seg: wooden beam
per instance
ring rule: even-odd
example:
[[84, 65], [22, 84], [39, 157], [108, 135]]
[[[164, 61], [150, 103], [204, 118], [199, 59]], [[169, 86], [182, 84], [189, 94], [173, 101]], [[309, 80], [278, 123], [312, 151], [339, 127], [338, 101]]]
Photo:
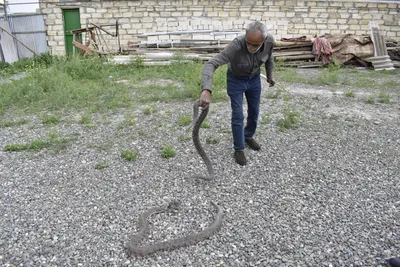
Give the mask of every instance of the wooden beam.
[[90, 53], [91, 52], [93, 51], [88, 47], [78, 42], [74, 41], [71, 43], [78, 48], [85, 51], [86, 52]]

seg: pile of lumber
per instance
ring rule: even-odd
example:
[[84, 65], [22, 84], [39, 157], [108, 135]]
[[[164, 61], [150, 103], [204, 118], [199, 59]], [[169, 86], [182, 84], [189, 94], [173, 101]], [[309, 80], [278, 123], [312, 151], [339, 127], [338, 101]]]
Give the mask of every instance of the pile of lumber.
[[[182, 57], [183, 54], [188, 58], [206, 61], [210, 59], [226, 47], [232, 40], [220, 39], [221, 40], [208, 39], [181, 39], [178, 41], [144, 42], [129, 42], [129, 46], [128, 49], [124, 49], [125, 54], [134, 55], [142, 59], [146, 65], [157, 65], [157, 62], [164, 66], [165, 62], [160, 62], [166, 60], [170, 62], [174, 60], [172, 55], [178, 55], [175, 57]], [[286, 66], [303, 67], [314, 67], [321, 66], [319, 62], [314, 62], [315, 57], [312, 53], [312, 41], [302, 42], [298, 42], [276, 41], [274, 49], [274, 54], [275, 60]]]
[[[237, 31], [214, 31], [203, 30], [199, 31], [170, 32], [156, 33], [148, 33], [136, 36], [136, 40], [128, 43], [128, 47], [123, 51], [128, 57], [120, 57], [116, 60], [123, 63], [132, 59], [132, 55], [137, 58], [141, 58], [145, 65], [162, 65], [169, 64], [175, 61], [192, 60], [207, 61], [222, 50], [236, 37], [244, 33]], [[316, 62], [313, 52], [313, 44], [314, 37], [301, 36], [297, 38], [283, 38], [280, 40], [276, 40], [273, 53], [275, 61], [281, 66], [303, 68], [312, 68], [319, 67], [324, 64], [320, 61]], [[368, 63], [361, 60], [352, 60], [348, 62], [351, 64], [366, 67]]]

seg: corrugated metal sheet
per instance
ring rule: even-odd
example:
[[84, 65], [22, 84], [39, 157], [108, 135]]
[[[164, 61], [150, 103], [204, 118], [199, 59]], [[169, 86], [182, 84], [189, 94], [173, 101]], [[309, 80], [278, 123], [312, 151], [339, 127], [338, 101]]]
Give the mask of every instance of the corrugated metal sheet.
[[11, 31], [9, 25], [7, 21], [0, 21], [0, 28], [1, 26], [0, 33], [0, 48], [5, 62], [12, 63], [16, 61], [18, 61], [18, 56], [16, 48], [14, 42], [13, 37], [8, 34]]
[[[10, 24], [13, 35], [20, 41], [32, 50], [37, 54], [43, 53], [47, 51], [46, 35], [43, 15], [39, 14], [25, 14], [27, 15], [10, 16], [9, 19]], [[16, 43], [19, 59], [27, 57], [34, 57], [33, 53], [19, 43], [17, 41]]]

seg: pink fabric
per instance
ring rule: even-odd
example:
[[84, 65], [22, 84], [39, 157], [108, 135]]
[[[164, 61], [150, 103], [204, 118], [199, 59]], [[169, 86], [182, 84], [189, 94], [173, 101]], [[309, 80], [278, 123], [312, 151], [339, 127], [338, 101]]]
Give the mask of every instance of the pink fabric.
[[332, 56], [333, 50], [331, 46], [331, 44], [327, 39], [323, 37], [319, 38], [317, 37], [314, 42], [313, 49], [313, 53], [315, 56], [315, 61], [319, 61], [320, 59], [321, 58], [324, 64], [327, 64], [332, 61]]

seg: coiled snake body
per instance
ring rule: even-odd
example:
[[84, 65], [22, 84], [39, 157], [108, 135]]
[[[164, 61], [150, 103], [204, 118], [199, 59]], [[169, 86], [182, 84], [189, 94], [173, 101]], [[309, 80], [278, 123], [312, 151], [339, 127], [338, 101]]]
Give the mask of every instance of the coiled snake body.
[[212, 202], [213, 206], [217, 209], [217, 213], [216, 218], [212, 224], [198, 233], [196, 233], [183, 237], [165, 241], [141, 247], [138, 246], [140, 242], [147, 233], [149, 229], [147, 218], [154, 214], [163, 212], [174, 203], [170, 202], [158, 207], [153, 208], [147, 211], [140, 215], [139, 220], [139, 230], [137, 234], [132, 237], [127, 247], [127, 251], [129, 256], [133, 255], [136, 256], [146, 256], [155, 252], [160, 251], [171, 250], [186, 246], [192, 245], [197, 243], [209, 237], [219, 230], [222, 224], [223, 211], [216, 203]]
[[[216, 208], [217, 212], [216, 218], [212, 224], [198, 233], [195, 233], [187, 236], [140, 247], [140, 242], [149, 231], [149, 226], [148, 219], [151, 215], [163, 212], [176, 203], [173, 201], [151, 209], [140, 215], [139, 219], [138, 228], [139, 228], [138, 233], [133, 236], [127, 246], [127, 252], [130, 257], [131, 255], [138, 256], [145, 256], [160, 251], [177, 249], [178, 248], [195, 244], [209, 237], [218, 231], [222, 224], [223, 212], [221, 208], [215, 203], [211, 201], [211, 204]], [[196, 100], [193, 106], [193, 121], [189, 128], [193, 125], [192, 138], [196, 149], [206, 164], [209, 176], [204, 176], [198, 175], [191, 177], [210, 181], [214, 179], [214, 172], [211, 163], [200, 142], [199, 137], [199, 130], [201, 125], [208, 113], [209, 108], [203, 108], [201, 113], [198, 117], [199, 100]]]

